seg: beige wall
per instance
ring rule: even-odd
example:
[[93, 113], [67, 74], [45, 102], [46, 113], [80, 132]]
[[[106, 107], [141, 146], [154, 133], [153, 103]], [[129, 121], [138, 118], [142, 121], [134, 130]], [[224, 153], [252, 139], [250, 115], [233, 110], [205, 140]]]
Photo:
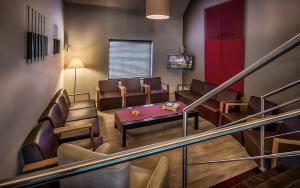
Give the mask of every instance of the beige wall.
[[[284, 42], [300, 32], [300, 23], [299, 21], [300, 13], [299, 9], [300, 5], [300, 1], [296, 0], [245, 0], [245, 20], [244, 24], [245, 48], [245, 67], [247, 67], [266, 54], [280, 45]], [[245, 79], [245, 92], [246, 98], [252, 95], [259, 96], [269, 91], [300, 78], [300, 48], [298, 47], [292, 51], [277, 60], [271, 65], [265, 67], [256, 73]], [[189, 83], [194, 78], [204, 80], [204, 9], [211, 6], [224, 2], [226, 0], [192, 0], [184, 16], [184, 42], [188, 52], [196, 55], [196, 66], [195, 70], [191, 72], [187, 72], [183, 74], [183, 83]], [[275, 102], [279, 102], [296, 97], [296, 94], [300, 92], [300, 86], [273, 99]]]
[[[78, 76], [77, 89], [78, 92], [89, 91], [94, 98], [95, 90], [99, 80], [108, 79], [108, 43], [109, 39], [117, 39], [152, 40], [154, 48], [153, 55], [153, 76], [161, 76], [163, 81], [170, 84], [173, 91], [178, 83], [182, 83], [182, 75], [181, 71], [175, 71], [167, 70], [167, 54], [179, 53], [179, 48], [182, 43], [183, 30], [182, 27], [182, 15], [189, 1], [174, 0], [171, 9], [171, 19], [163, 21], [152, 21], [145, 18], [145, 11], [137, 11], [86, 5], [66, 4], [65, 9], [65, 21], [66, 19], [65, 31], [68, 35], [69, 43], [71, 46], [70, 52], [66, 53], [65, 60], [67, 66], [71, 58], [77, 56], [82, 58], [87, 68], [79, 70]], [[73, 92], [74, 74], [74, 70], [65, 70], [65, 86], [69, 92]]]
[[[0, 95], [0, 131], [1, 135], [0, 140], [0, 179], [10, 177], [16, 175], [19, 161], [18, 154], [22, 144], [28, 134], [35, 125], [40, 115], [58, 88], [62, 87], [63, 83], [63, 74], [62, 70], [63, 64], [63, 52], [59, 55], [55, 56], [51, 55], [52, 44], [53, 24], [57, 24], [59, 29], [59, 37], [63, 42], [63, 5], [62, 0], [0, 0], [0, 54], [0, 86], [1, 90]], [[35, 62], [32, 64], [27, 64], [25, 59], [26, 47], [27, 15], [27, 8], [28, 4], [46, 16], [47, 20], [46, 31], [49, 38], [49, 54], [45, 61]]]

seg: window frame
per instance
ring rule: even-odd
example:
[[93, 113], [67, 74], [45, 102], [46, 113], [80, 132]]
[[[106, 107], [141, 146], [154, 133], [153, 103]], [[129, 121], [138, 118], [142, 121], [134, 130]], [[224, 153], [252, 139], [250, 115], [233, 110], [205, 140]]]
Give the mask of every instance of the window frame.
[[129, 79], [133, 78], [132, 79], [136, 78], [141, 79], [145, 77], [135, 77], [119, 78], [111, 78], [110, 75], [110, 59], [109, 61], [110, 55], [110, 42], [115, 42], [113, 41], [120, 42], [133, 42], [146, 43], [150, 43], [150, 50], [151, 48], [150, 55], [151, 58], [150, 63], [150, 77], [153, 77], [153, 41], [151, 40], [139, 40], [123, 39], [109, 39], [108, 42], [108, 73], [108, 80], [116, 80]]

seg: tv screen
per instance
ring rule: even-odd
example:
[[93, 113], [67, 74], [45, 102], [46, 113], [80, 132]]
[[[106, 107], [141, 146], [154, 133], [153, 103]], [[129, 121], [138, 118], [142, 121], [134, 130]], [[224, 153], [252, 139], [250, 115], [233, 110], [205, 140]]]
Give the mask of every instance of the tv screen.
[[169, 55], [168, 58], [168, 69], [186, 70], [192, 70], [193, 68], [193, 56], [185, 55]]

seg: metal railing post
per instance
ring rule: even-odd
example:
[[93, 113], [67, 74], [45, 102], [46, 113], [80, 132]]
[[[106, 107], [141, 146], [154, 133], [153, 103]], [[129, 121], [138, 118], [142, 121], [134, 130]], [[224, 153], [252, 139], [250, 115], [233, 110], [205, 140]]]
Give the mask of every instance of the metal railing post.
[[[260, 129], [260, 155], [263, 156], [264, 154], [264, 144], [265, 138], [264, 140], [265, 135], [264, 137], [265, 133], [265, 126], [261, 126]], [[263, 112], [264, 111], [265, 101], [264, 97], [261, 97], [261, 112]], [[260, 160], [261, 167], [260, 168], [261, 171], [265, 171], [264, 160], [262, 157]], [[264, 118], [265, 116], [265, 114], [261, 114], [261, 117]]]
[[[182, 167], [182, 186], [183, 188], [187, 188], [187, 159], [188, 155], [187, 150], [187, 146], [184, 146], [183, 149]], [[187, 135], [187, 111], [184, 111], [183, 114], [183, 137], [186, 137]]]

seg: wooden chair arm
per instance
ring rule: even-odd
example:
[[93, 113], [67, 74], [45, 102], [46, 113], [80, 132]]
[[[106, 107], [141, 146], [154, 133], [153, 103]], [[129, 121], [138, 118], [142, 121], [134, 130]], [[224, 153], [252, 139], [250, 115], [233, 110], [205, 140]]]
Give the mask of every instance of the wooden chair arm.
[[169, 89], [170, 87], [168, 86], [170, 85], [162, 82], [161, 83], [161, 84], [167, 87], [167, 91], [169, 94]]
[[149, 104], [150, 104], [151, 98], [150, 100], [151, 96], [151, 87], [149, 85], [145, 84], [142, 85], [142, 86], [144, 89], [147, 97], [146, 98], [146, 103]]
[[228, 113], [229, 112], [229, 108], [233, 106], [248, 106], [248, 103], [226, 103], [225, 106], [225, 113]]
[[230, 103], [240, 103], [243, 101], [237, 100], [223, 100], [225, 101], [220, 101], [220, 106], [219, 107], [220, 113], [224, 113], [225, 105], [225, 104]]
[[126, 99], [127, 91], [125, 86], [119, 86], [119, 90], [122, 97], [122, 107], [124, 108], [126, 105]]
[[81, 93], [69, 94], [69, 96], [73, 97], [71, 96], [83, 95], [87, 95], [88, 96], [88, 100], [90, 100], [90, 93], [88, 92], [83, 92]]
[[92, 129], [92, 124], [85, 124], [81, 125], [70, 125], [63, 127], [56, 128], [53, 130], [55, 134], [59, 134], [67, 132], [70, 132], [76, 130], [85, 129], [87, 128]]
[[[278, 153], [279, 148], [279, 144], [283, 144], [296, 145], [300, 146], [300, 140], [285, 139], [281, 138], [274, 138], [273, 141], [272, 150], [272, 154]], [[275, 158], [271, 160], [271, 168], [276, 167], [277, 163], [277, 159]]]
[[188, 86], [189, 87], [192, 85], [190, 84], [178, 84], [177, 87], [178, 92], [179, 91], [181, 86], [181, 90], [184, 90], [184, 87]]
[[56, 157], [48, 159], [47, 159], [40, 161], [27, 164], [24, 165], [23, 170], [24, 173], [27, 172], [34, 170], [40, 169], [41, 168], [50, 166], [54, 165], [58, 163], [58, 158]]

